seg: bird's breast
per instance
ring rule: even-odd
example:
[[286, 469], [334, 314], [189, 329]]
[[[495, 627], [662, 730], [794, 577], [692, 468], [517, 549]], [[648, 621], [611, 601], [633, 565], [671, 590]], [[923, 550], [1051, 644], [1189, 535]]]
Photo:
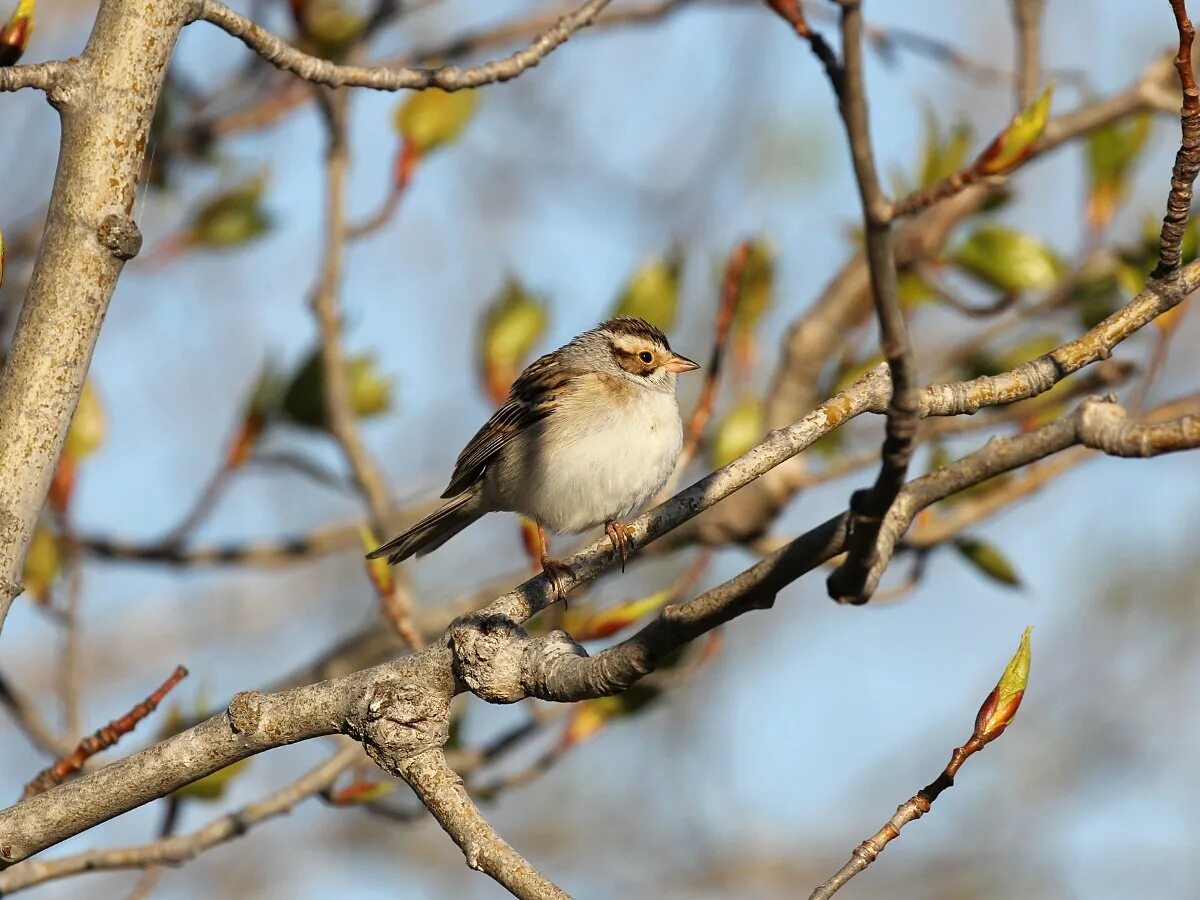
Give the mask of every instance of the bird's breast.
[[653, 496], [669, 478], [682, 448], [682, 428], [675, 396], [640, 390], [629, 402], [598, 402], [585, 394], [566, 402], [509, 448], [488, 477], [500, 505], [532, 517], [557, 533], [577, 533], [626, 515]]

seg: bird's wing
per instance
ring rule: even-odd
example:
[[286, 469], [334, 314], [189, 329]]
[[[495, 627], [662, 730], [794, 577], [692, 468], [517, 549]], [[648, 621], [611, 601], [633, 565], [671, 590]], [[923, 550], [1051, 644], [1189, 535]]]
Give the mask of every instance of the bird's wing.
[[506, 403], [497, 410], [466, 446], [458, 457], [450, 482], [442, 496], [448, 498], [460, 494], [478, 481], [499, 451], [523, 430], [550, 415], [555, 406], [557, 395], [578, 373], [565, 368], [555, 354], [546, 354], [527, 367], [513, 384]]

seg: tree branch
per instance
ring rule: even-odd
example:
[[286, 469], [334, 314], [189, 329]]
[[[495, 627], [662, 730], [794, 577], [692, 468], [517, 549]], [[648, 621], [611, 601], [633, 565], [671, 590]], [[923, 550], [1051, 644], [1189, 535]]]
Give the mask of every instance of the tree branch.
[[1164, 278], [1180, 266], [1182, 242], [1190, 212], [1194, 182], [1200, 169], [1200, 92], [1195, 79], [1192, 60], [1194, 29], [1187, 13], [1185, 0], [1170, 0], [1176, 20], [1179, 36], [1179, 47], [1175, 62], [1183, 96], [1180, 114], [1182, 138], [1173, 168], [1166, 213], [1161, 230], [1159, 260], [1153, 274], [1154, 278]]
[[0, 67], [0, 92], [10, 92], [28, 88], [33, 88], [51, 94], [67, 80], [72, 62], [49, 61], [40, 63], [7, 67]]
[[103, 318], [124, 263], [139, 251], [142, 238], [132, 217], [138, 177], [166, 67], [190, 4], [157, 0], [103, 0], [86, 48], [80, 57], [68, 64], [13, 69], [0, 74], [0, 84], [14, 84], [21, 78], [52, 85], [62, 124], [58, 168], [42, 242], [0, 382], [0, 537], [0, 626], [19, 591], [23, 560], [82, 387]]
[[844, 65], [844, 84], [838, 103], [845, 123], [861, 199], [866, 235], [866, 255], [883, 353], [889, 367], [892, 384], [880, 470], [871, 492], [857, 494], [853, 507], [850, 544], [846, 560], [828, 579], [829, 594], [840, 602], [863, 603], [870, 597], [866, 587], [867, 574], [877, 561], [876, 540], [881, 521], [901, 489], [917, 439], [919, 412], [916, 364], [900, 304], [895, 239], [891, 223], [891, 206], [878, 182], [871, 143], [863, 67], [861, 0], [841, 0]]
[[431, 68], [404, 67], [398, 68], [341, 65], [304, 53], [216, 0], [203, 0], [198, 17], [224, 30], [241, 41], [277, 68], [290, 72], [307, 81], [332, 87], [353, 86], [389, 91], [436, 87], [450, 92], [509, 80], [536, 66], [548, 55], [568, 40], [572, 33], [591, 24], [611, 0], [589, 0], [537, 36], [529, 46], [506, 57], [464, 69], [454, 66]]
[[1018, 111], [1029, 107], [1037, 95], [1041, 80], [1040, 27], [1044, 4], [1044, 0], [1012, 0], [1012, 13], [1016, 31], [1017, 57], [1017, 76], [1016, 107]]
[[288, 812], [300, 802], [331, 785], [342, 772], [363, 755], [358, 744], [350, 743], [299, 779], [260, 801], [224, 815], [188, 834], [166, 837], [143, 845], [118, 849], [94, 850], [45, 861], [26, 861], [0, 874], [0, 893], [6, 896], [45, 882], [86, 872], [145, 868], [164, 865], [178, 865], [217, 845], [241, 836], [254, 826], [268, 819]]
[[89, 758], [116, 744], [122, 736], [134, 730], [139, 722], [151, 714], [168, 694], [188, 673], [184, 666], [177, 666], [173, 673], [151, 694], [121, 717], [112, 721], [81, 741], [70, 754], [65, 754], [53, 764], [40, 772], [26, 784], [21, 799], [27, 799], [54, 787], [81, 770]]
[[533, 867], [499, 836], [481, 815], [465, 791], [461, 777], [448, 766], [440, 747], [407, 759], [398, 772], [412, 787], [422, 801], [463, 852], [469, 867], [486, 873], [517, 897], [532, 900], [569, 900], [569, 896]]

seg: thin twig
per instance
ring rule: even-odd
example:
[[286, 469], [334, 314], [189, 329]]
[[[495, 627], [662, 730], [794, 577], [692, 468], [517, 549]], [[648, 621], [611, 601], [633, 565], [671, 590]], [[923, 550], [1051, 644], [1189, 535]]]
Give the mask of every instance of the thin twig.
[[54, 764], [40, 772], [26, 785], [21, 800], [27, 799], [60, 784], [72, 775], [80, 771], [88, 759], [118, 742], [122, 736], [133, 730], [139, 722], [152, 713], [172, 689], [188, 674], [186, 668], [179, 666], [153, 693], [123, 716], [110, 722], [80, 742], [72, 753], [57, 760]]
[[[340, 288], [343, 271], [346, 239], [345, 198], [349, 161], [347, 120], [349, 95], [345, 91], [330, 92], [325, 104], [328, 144], [326, 157], [327, 187], [324, 258], [319, 283], [313, 298], [313, 306], [320, 328], [322, 371], [327, 424], [348, 463], [368, 508], [373, 531], [381, 535], [387, 531], [391, 501], [385, 477], [372, 457], [360, 433], [351, 400], [341, 339]], [[412, 600], [401, 571], [393, 574], [391, 588], [383, 598], [385, 612], [401, 636], [414, 651], [421, 647], [420, 636], [411, 623]]]
[[509, 80], [534, 67], [569, 38], [572, 33], [591, 24], [611, 0], [589, 0], [537, 36], [529, 46], [506, 57], [463, 69], [453, 66], [433, 68], [402, 67], [398, 68], [340, 65], [308, 54], [289, 45], [281, 39], [216, 0], [203, 0], [198, 17], [228, 32], [276, 67], [292, 73], [309, 82], [334, 87], [362, 87], [390, 91], [436, 87], [450, 92]]
[[1002, 734], [1015, 716], [1022, 701], [1028, 679], [1029, 665], [1028, 628], [1019, 649], [998, 683], [985, 700], [977, 715], [972, 735], [966, 743], [953, 751], [949, 762], [937, 778], [900, 806], [890, 820], [874, 835], [858, 846], [847, 863], [834, 875], [815, 889], [809, 900], [828, 900], [856, 875], [868, 867], [898, 834], [904, 826], [926, 814], [943, 791], [952, 786], [956, 775], [966, 760]]
[[1178, 53], [1175, 58], [1175, 66], [1181, 84], [1183, 99], [1180, 113], [1181, 127], [1181, 144], [1173, 167], [1171, 185], [1161, 232], [1158, 264], [1152, 274], [1153, 278], [1164, 278], [1176, 271], [1181, 263], [1183, 238], [1189, 216], [1193, 193], [1193, 184], [1200, 169], [1200, 92], [1195, 79], [1192, 61], [1192, 46], [1195, 32], [1186, 10], [1185, 0], [1170, 0], [1176, 20], [1179, 37]]
[[286, 813], [301, 801], [313, 795], [332, 782], [348, 767], [363, 755], [358, 744], [347, 742], [341, 750], [294, 782], [262, 800], [224, 815], [188, 834], [163, 838], [140, 846], [105, 850], [94, 850], [50, 860], [29, 860], [0, 874], [0, 889], [6, 896], [44, 882], [85, 872], [127, 869], [141, 869], [155, 865], [177, 865], [216, 845], [241, 836], [250, 828], [267, 819]]
[[1016, 33], [1017, 59], [1017, 72], [1016, 107], [1018, 111], [1026, 108], [1034, 101], [1040, 84], [1041, 76], [1040, 27], [1044, 4], [1044, 0], [1012, 0], [1012, 11]]
[[902, 487], [915, 446], [920, 416], [916, 364], [900, 302], [891, 206], [878, 183], [869, 127], [862, 49], [861, 0], [841, 0], [844, 65], [844, 82], [838, 105], [846, 128], [860, 194], [866, 235], [866, 253], [882, 349], [891, 375], [892, 387], [879, 472], [871, 491], [856, 494], [852, 504], [854, 519], [848, 556], [827, 582], [830, 595], [840, 602], [862, 603], [869, 599], [867, 579], [878, 558], [875, 543], [884, 517]]
[[36, 707], [10, 684], [4, 675], [0, 673], [0, 705], [6, 708], [14, 720], [34, 745], [51, 756], [58, 757], [67, 755], [73, 751], [74, 745], [71, 741], [59, 736], [42, 717]]

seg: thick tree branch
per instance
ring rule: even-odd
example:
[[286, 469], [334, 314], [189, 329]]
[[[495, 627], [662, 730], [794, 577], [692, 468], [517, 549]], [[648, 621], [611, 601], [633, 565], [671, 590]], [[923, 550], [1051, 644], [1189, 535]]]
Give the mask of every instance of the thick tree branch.
[[210, 848], [241, 836], [261, 822], [290, 811], [300, 802], [330, 786], [342, 772], [363, 755], [358, 744], [350, 743], [325, 761], [292, 783], [260, 801], [219, 817], [189, 834], [166, 837], [140, 846], [103, 850], [93, 850], [46, 861], [26, 861], [0, 874], [0, 893], [6, 896], [45, 882], [86, 872], [145, 868], [164, 865], [180, 865]]
[[412, 757], [406, 760], [396, 773], [405, 778], [421, 800], [460, 848], [470, 868], [484, 872], [508, 889], [514, 896], [531, 900], [568, 900], [569, 896], [533, 867], [499, 836], [481, 815], [467, 794], [459, 775], [449, 767], [440, 747]]
[[[103, 318], [124, 262], [138, 253], [142, 238], [132, 217], [137, 181], [166, 67], [187, 14], [189, 4], [156, 0], [105, 0], [100, 5], [89, 41], [81, 57], [67, 65], [35, 68], [37, 79], [53, 80], [62, 123], [59, 162], [43, 238], [0, 382], [0, 587], [0, 627], [20, 586], [23, 560], [84, 380]], [[0, 83], [13, 76], [0, 73]]]
[[217, 26], [240, 40], [274, 66], [294, 74], [307, 81], [332, 87], [353, 86], [389, 91], [436, 87], [450, 92], [509, 80], [536, 66], [548, 55], [568, 40], [572, 33], [591, 24], [611, 0], [589, 0], [537, 36], [529, 46], [507, 57], [464, 69], [454, 66], [431, 68], [403, 67], [399, 68], [341, 65], [304, 53], [216, 0], [203, 0], [198, 18]]

